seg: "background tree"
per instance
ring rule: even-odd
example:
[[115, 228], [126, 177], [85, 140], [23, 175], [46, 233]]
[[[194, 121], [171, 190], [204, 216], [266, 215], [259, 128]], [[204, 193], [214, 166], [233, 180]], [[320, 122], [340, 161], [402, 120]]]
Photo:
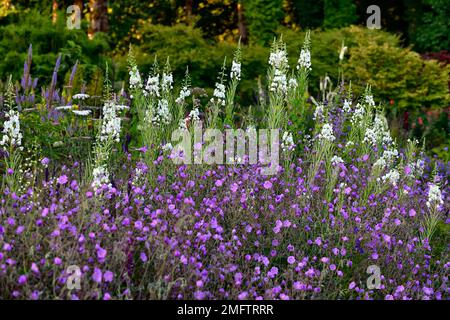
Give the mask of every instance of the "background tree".
[[292, 7], [295, 18], [297, 23], [302, 29], [309, 28], [313, 29], [322, 26], [324, 18], [324, 0], [317, 0], [313, 6], [309, 0], [292, 0]]
[[89, 36], [92, 37], [92, 35], [98, 32], [104, 32], [108, 31], [109, 27], [108, 20], [108, 11], [107, 2], [104, 0], [90, 0], [89, 3], [90, 19], [90, 23]]
[[324, 22], [323, 26], [326, 28], [335, 28], [347, 26], [352, 24], [357, 21], [356, 8], [356, 4], [351, 0], [324, 0]]
[[249, 39], [254, 43], [265, 44], [273, 40], [276, 31], [280, 25], [284, 15], [283, 6], [283, 0], [242, 0], [242, 4], [245, 12], [245, 15], [249, 32]]
[[450, 1], [446, 0], [424, 0], [423, 2], [424, 12], [417, 28], [412, 35], [412, 40], [416, 43], [418, 50], [429, 51], [450, 50], [450, 39], [449, 35], [450, 29]]

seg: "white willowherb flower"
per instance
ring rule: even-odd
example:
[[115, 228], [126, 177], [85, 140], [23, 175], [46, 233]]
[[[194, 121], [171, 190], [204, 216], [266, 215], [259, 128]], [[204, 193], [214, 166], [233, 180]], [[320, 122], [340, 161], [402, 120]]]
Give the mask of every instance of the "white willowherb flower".
[[[225, 91], [226, 89], [224, 84], [220, 83], [217, 82], [215, 85], [215, 89], [213, 93], [213, 96], [218, 99], [216, 100], [218, 104], [224, 106], [225, 104]], [[211, 100], [214, 102], [214, 99]]]
[[346, 147], [351, 147], [355, 145], [353, 141], [349, 141], [346, 143]]
[[191, 95], [191, 89], [187, 86], [183, 86], [180, 92], [179, 97], [174, 101], [178, 104], [181, 104], [185, 102], [185, 99]]
[[170, 151], [174, 148], [173, 147], [171, 143], [167, 143], [163, 145], [162, 144], [161, 148], [164, 152], [166, 151]]
[[123, 110], [131, 108], [127, 105], [116, 105], [117, 110]]
[[80, 93], [79, 94], [75, 94], [73, 97], [73, 99], [81, 100], [85, 100], [89, 98], [90, 96], [88, 94]]
[[300, 53], [296, 68], [299, 71], [311, 71], [311, 63], [310, 42], [310, 31], [308, 30], [305, 35], [305, 36], [302, 48], [300, 52]]
[[341, 157], [334, 155], [332, 159], [331, 160], [332, 165], [335, 166], [340, 165], [338, 164], [344, 163], [343, 159]]
[[72, 110], [72, 111], [75, 115], [84, 116], [88, 116], [91, 112], [91, 110]]
[[433, 208], [439, 209], [439, 208], [444, 202], [443, 200], [441, 191], [438, 185], [434, 184], [431, 184], [429, 188], [428, 195], [428, 200], [426, 204], [428, 208], [432, 209]]
[[200, 113], [197, 107], [190, 111], [190, 112], [188, 116], [184, 119], [180, 119], [179, 125], [179, 129], [183, 129], [187, 130], [187, 124], [191, 121], [194, 123], [200, 121]]
[[311, 71], [311, 55], [309, 49], [303, 48], [302, 48], [297, 64], [297, 70], [302, 70], [300, 69]]
[[283, 49], [278, 49], [276, 50], [271, 52], [269, 58], [269, 64], [275, 68], [276, 69], [286, 69], [288, 65], [288, 63], [287, 52]]
[[191, 121], [196, 122], [200, 120], [200, 113], [198, 108], [197, 107], [195, 108], [194, 109], [190, 111], [189, 116], [188, 116]]
[[158, 75], [149, 76], [145, 87], [144, 95], [147, 96], [147, 95], [159, 97], [159, 75], [157, 74]]
[[293, 150], [295, 147], [294, 140], [293, 142], [293, 137], [291, 132], [285, 131], [283, 134], [282, 138], [281, 149], [285, 152]]
[[189, 120], [189, 118], [184, 118], [186, 119], [181, 119], [179, 120], [179, 124], [178, 128], [182, 130], [187, 130], [187, 123]]
[[155, 113], [152, 119], [152, 123], [156, 125], [164, 124], [166, 125], [170, 123], [171, 117], [169, 109], [168, 101], [166, 99], [162, 99], [158, 101], [157, 109], [156, 107]]
[[350, 100], [345, 99], [344, 101], [343, 110], [345, 113], [349, 113], [351, 110], [352, 101]]
[[281, 70], [277, 69], [275, 69], [274, 74], [274, 76], [271, 83], [270, 90], [273, 92], [277, 92], [286, 93], [287, 89], [287, 81], [286, 76]]
[[292, 90], [293, 89], [297, 88], [298, 84], [296, 79], [294, 78], [290, 78], [288, 84], [288, 88]]
[[374, 166], [378, 166], [382, 168], [383, 168], [390, 164], [397, 158], [398, 158], [398, 150], [394, 148], [391, 148], [384, 151], [382, 156], [374, 163]]
[[390, 134], [388, 127], [387, 121], [385, 117], [379, 114], [376, 114], [374, 122], [372, 128], [367, 128], [365, 134], [363, 141], [363, 143], [369, 143], [373, 146], [377, 146], [378, 144], [382, 144], [388, 147], [393, 141]]
[[92, 187], [95, 191], [102, 187], [105, 184], [111, 187], [111, 184], [109, 182], [109, 173], [105, 165], [102, 166], [99, 166], [93, 169], [93, 181], [91, 185]]
[[313, 115], [313, 119], [318, 122], [323, 122], [324, 118], [324, 105], [321, 103], [320, 103], [316, 105], [316, 108]]
[[22, 151], [21, 141], [22, 143], [22, 133], [20, 132], [20, 128], [19, 113], [12, 109], [5, 113], [7, 120], [4, 122], [2, 131], [3, 135], [0, 141], [0, 145], [3, 146], [17, 147]]
[[[384, 182], [389, 181], [392, 185], [396, 186], [400, 178], [400, 174], [399, 173], [396, 169], [393, 169], [391, 170], [381, 178], [381, 181]], [[380, 181], [379, 178], [376, 180]]]
[[100, 141], [107, 141], [109, 138], [113, 141], [120, 142], [121, 120], [117, 115], [117, 106], [114, 101], [108, 101], [104, 103], [103, 109], [103, 113], [102, 126], [100, 134]]
[[333, 128], [331, 124], [325, 123], [322, 128], [320, 133], [318, 136], [320, 140], [326, 140], [330, 142], [332, 142], [336, 139], [333, 132]]
[[173, 76], [171, 72], [167, 73], [163, 72], [161, 86], [163, 92], [165, 92], [169, 91], [173, 89]]
[[235, 80], [240, 81], [241, 77], [241, 63], [237, 62], [233, 60], [230, 74], [230, 78], [233, 80]]
[[425, 167], [425, 161], [421, 159], [419, 159], [415, 162], [413, 162], [409, 164], [411, 171], [411, 172], [407, 175], [411, 177], [418, 176], [418, 177], [422, 176], [424, 167]]
[[283, 43], [274, 44], [274, 47], [271, 52], [269, 58], [269, 63], [273, 68], [273, 77], [270, 84], [270, 91], [275, 92], [280, 92], [285, 94], [287, 90], [287, 81], [286, 72], [289, 68], [287, 54], [285, 46]]
[[354, 111], [350, 120], [350, 122], [354, 125], [358, 124], [360, 120], [364, 117], [365, 111], [364, 106], [358, 103], [356, 106]]
[[375, 105], [375, 103], [372, 95], [370, 94], [366, 94], [364, 98], [365, 103], [371, 107], [374, 107]]
[[137, 66], [133, 66], [129, 72], [130, 78], [130, 88], [133, 89], [142, 88], [142, 83], [140, 74], [138, 69]]
[[64, 106], [59, 106], [54, 109], [58, 110], [70, 110], [74, 107], [70, 105], [66, 105]]

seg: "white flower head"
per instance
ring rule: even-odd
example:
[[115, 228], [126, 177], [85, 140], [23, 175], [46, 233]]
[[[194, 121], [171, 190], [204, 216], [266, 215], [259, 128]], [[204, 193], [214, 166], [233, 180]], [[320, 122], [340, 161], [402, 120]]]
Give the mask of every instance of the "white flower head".
[[285, 152], [293, 150], [295, 147], [294, 140], [293, 142], [293, 137], [291, 132], [285, 131], [283, 134], [282, 138], [281, 149]]
[[104, 103], [103, 110], [103, 114], [102, 125], [100, 135], [100, 141], [107, 141], [109, 138], [113, 141], [120, 142], [121, 120], [117, 115], [117, 106], [114, 101], [108, 101]]
[[176, 99], [176, 103], [178, 104], [182, 104], [186, 101], [184, 100], [191, 95], [191, 91], [189, 87], [184, 85], [180, 91], [179, 97]]
[[235, 80], [239, 81], [241, 78], [241, 63], [239, 63], [233, 60], [230, 74], [230, 78], [233, 80]]
[[352, 101], [350, 100], [345, 99], [344, 101], [343, 110], [345, 113], [349, 113], [351, 111], [351, 107]]
[[332, 142], [336, 139], [333, 132], [333, 128], [331, 124], [325, 123], [323, 126], [319, 135], [319, 139], [323, 141], [325, 140], [331, 142]]
[[213, 96], [218, 99], [216, 99], [217, 103], [223, 106], [225, 105], [225, 85], [221, 83], [217, 82], [215, 85], [215, 89], [213, 93]]
[[111, 185], [109, 182], [109, 173], [105, 165], [102, 166], [99, 166], [93, 169], [93, 181], [91, 185], [94, 190], [95, 191], [101, 188], [105, 184], [111, 187]]
[[147, 96], [147, 95], [159, 97], [159, 75], [157, 74], [158, 75], [149, 76], [145, 87], [144, 95]]
[[142, 83], [140, 74], [138, 69], [137, 66], [133, 66], [129, 72], [130, 78], [130, 88], [133, 89], [142, 88]]
[[172, 73], [166, 73], [164, 72], [162, 76], [162, 80], [161, 87], [163, 91], [168, 91], [173, 89], [173, 77]]
[[162, 124], [166, 125], [170, 123], [171, 117], [169, 109], [168, 101], [166, 99], [162, 99], [158, 101], [158, 103], [157, 108], [152, 120], [152, 123], [156, 125], [160, 125]]
[[286, 50], [282, 48], [276, 50], [271, 52], [269, 58], [269, 64], [275, 68], [276, 69], [286, 69], [288, 65], [288, 59]]
[[396, 169], [392, 169], [385, 175], [380, 179], [384, 182], [388, 182], [387, 181], [391, 183], [392, 185], [396, 186], [400, 178], [400, 174], [399, 173]]
[[332, 159], [331, 158], [331, 162], [333, 166], [337, 166], [342, 163], [344, 163], [343, 159], [341, 157], [334, 155]]
[[80, 100], [85, 100], [89, 98], [90, 96], [88, 94], [80, 93], [79, 94], [75, 94], [73, 97], [73, 99]]
[[439, 209], [442, 204], [443, 206], [444, 201], [443, 200], [441, 191], [438, 185], [434, 184], [431, 184], [429, 188], [428, 195], [428, 200], [426, 204], [428, 208], [432, 209], [433, 208]]
[[84, 116], [88, 116], [91, 112], [91, 110], [72, 110], [72, 111], [75, 115]]
[[304, 48], [303, 48], [300, 53], [300, 55], [297, 64], [297, 70], [305, 70], [309, 71], [312, 69], [311, 66], [311, 55], [309, 50]]
[[12, 109], [5, 113], [7, 120], [4, 122], [2, 131], [3, 135], [0, 141], [0, 146], [7, 146], [7, 145], [21, 148], [22, 137], [22, 133], [20, 132], [20, 128], [19, 113]]

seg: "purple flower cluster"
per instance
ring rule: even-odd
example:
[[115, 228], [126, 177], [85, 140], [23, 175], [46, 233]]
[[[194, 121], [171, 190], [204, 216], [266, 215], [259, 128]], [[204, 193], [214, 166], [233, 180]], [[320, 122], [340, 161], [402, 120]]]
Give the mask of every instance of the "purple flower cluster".
[[[95, 192], [77, 180], [79, 166], [64, 167], [54, 177], [40, 181], [39, 186], [21, 195], [4, 190], [0, 210], [0, 298], [37, 299], [149, 299], [444, 299], [448, 297], [447, 277], [449, 268], [447, 234], [450, 191], [447, 178], [450, 173], [449, 165], [441, 163], [438, 168], [444, 202], [443, 214], [432, 240], [421, 237], [422, 221], [427, 213], [428, 187], [426, 182], [432, 170], [431, 161], [427, 160], [423, 178], [408, 180], [405, 176], [395, 185], [378, 194], [371, 194], [362, 202], [370, 174], [368, 161], [361, 158], [341, 165], [336, 185], [345, 184], [345, 189], [336, 187], [331, 200], [326, 200], [323, 192], [326, 188], [325, 169], [320, 169], [312, 185], [307, 185], [308, 162], [297, 159], [288, 174], [281, 168], [277, 175], [269, 177], [261, 175], [258, 165], [224, 166], [176, 166], [161, 156], [151, 167], [155, 180], [137, 180], [136, 175], [149, 169], [144, 163], [132, 164], [131, 157], [111, 184]], [[379, 267], [380, 287], [369, 289], [367, 268], [372, 265]], [[79, 288], [73, 288], [74, 274], [68, 271], [70, 266], [79, 268]]]

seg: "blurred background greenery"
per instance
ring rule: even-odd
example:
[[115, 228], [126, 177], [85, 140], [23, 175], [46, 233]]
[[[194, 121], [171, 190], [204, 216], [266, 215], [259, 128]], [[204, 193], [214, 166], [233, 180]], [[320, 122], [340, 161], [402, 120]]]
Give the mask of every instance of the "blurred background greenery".
[[[270, 43], [276, 35], [282, 35], [287, 44], [291, 62], [295, 64], [306, 29], [312, 29], [312, 69], [310, 91], [312, 96], [318, 96], [319, 81], [327, 75], [336, 86], [341, 76], [350, 81], [356, 93], [367, 84], [372, 85], [375, 98], [385, 106], [395, 134], [421, 138], [425, 137], [428, 150], [439, 155], [448, 155], [449, 137], [449, 96], [450, 0], [402, 0], [392, 1], [340, 0], [159, 0], [152, 1], [58, 0], [0, 0], [0, 79], [4, 82], [10, 73], [16, 81], [20, 80], [29, 45], [33, 44], [33, 60], [31, 75], [39, 79], [39, 86], [49, 85], [57, 56], [61, 53], [61, 65], [58, 72], [60, 78], [68, 79], [73, 65], [78, 61], [78, 69], [74, 83], [74, 92], [78, 92], [83, 84], [91, 91], [101, 87], [100, 83], [106, 61], [111, 66], [114, 85], [118, 88], [122, 87], [127, 77], [126, 60], [129, 44], [133, 45], [139, 66], [144, 73], [148, 72], [156, 55], [162, 64], [168, 56], [176, 78], [181, 80], [188, 65], [193, 85], [211, 91], [225, 56], [231, 58], [239, 37], [243, 44], [243, 67], [244, 79], [239, 87], [238, 104], [246, 108], [255, 102], [258, 88], [256, 79], [264, 82]], [[381, 8], [381, 30], [371, 30], [366, 27], [367, 7], [374, 4]], [[77, 4], [81, 9], [81, 28], [69, 30], [65, 24], [70, 17], [67, 8]], [[339, 56], [344, 45], [347, 49], [341, 60]]]

